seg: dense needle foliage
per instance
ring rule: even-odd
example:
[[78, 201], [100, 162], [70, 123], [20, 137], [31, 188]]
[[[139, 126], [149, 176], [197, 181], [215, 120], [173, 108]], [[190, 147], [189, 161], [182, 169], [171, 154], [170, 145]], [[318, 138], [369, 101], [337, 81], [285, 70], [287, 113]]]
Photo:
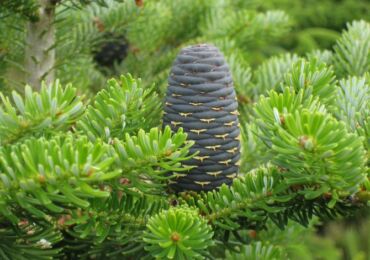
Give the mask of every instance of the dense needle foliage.
[[[368, 211], [370, 192], [369, 169], [370, 126], [370, 24], [363, 20], [348, 22], [345, 31], [330, 40], [333, 45], [330, 50], [317, 50], [298, 55], [282, 51], [292, 48], [291, 43], [278, 44], [290, 30], [293, 20], [283, 11], [257, 11], [275, 5], [277, 1], [270, 1], [261, 7], [253, 1], [134, 1], [122, 3], [101, 1], [55, 1], [56, 22], [55, 63], [53, 67], [57, 80], [34, 87], [23, 83], [21, 62], [25, 51], [25, 30], [1, 29], [13, 22], [15, 27], [22, 28], [27, 22], [38, 23], [37, 1], [19, 1], [19, 5], [7, 0], [0, 10], [4, 23], [0, 23], [1, 57], [0, 73], [3, 78], [0, 108], [0, 259], [150, 259], [154, 258], [187, 259], [219, 258], [236, 259], [286, 259], [309, 254], [308, 246], [319, 247], [334, 241], [317, 242], [304, 237], [305, 245], [297, 246], [304, 233], [312, 233], [315, 224], [344, 216], [351, 219], [358, 210]], [[163, 95], [172, 61], [181, 46], [197, 42], [210, 42], [223, 50], [232, 74], [238, 96], [241, 128], [241, 154], [240, 173], [230, 186], [224, 185], [214, 191], [173, 193], [168, 185], [174, 177], [171, 172], [185, 174], [191, 169], [185, 162], [197, 155], [189, 152], [194, 143], [181, 128], [175, 132], [161, 124]], [[114, 38], [124, 38], [128, 45], [123, 62], [107, 68], [98, 68], [93, 59], [98, 47], [103, 45], [107, 32], [114, 32]], [[125, 71], [133, 72], [105, 81], [106, 77]], [[347, 244], [353, 234], [349, 233], [340, 238]], [[298, 23], [303, 27], [312, 25], [305, 20]], [[302, 37], [293, 29], [292, 39]], [[11, 39], [17, 39], [18, 44], [11, 44]], [[338, 29], [339, 19], [332, 29]]]

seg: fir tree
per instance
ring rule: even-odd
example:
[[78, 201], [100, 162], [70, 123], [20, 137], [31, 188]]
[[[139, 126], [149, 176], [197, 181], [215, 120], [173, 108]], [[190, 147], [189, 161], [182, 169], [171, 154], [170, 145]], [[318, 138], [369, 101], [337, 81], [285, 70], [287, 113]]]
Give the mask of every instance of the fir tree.
[[[289, 25], [289, 20], [283, 12], [247, 13], [243, 10], [233, 14], [234, 7], [212, 9], [209, 5], [221, 5], [223, 1], [201, 1], [201, 10], [185, 1], [181, 8], [156, 2], [148, 5], [148, 9], [140, 9], [142, 4], [133, 1], [126, 5], [118, 5], [117, 13], [126, 12], [127, 20], [117, 23], [120, 27], [139, 11], [144, 15], [134, 18], [137, 30], [126, 32], [130, 43], [147, 50], [142, 56], [135, 56], [132, 51], [128, 54], [126, 66], [134, 70], [138, 57], [143, 59], [142, 71], [146, 84], [128, 74], [108, 81], [96, 95], [83, 96], [78, 84], [84, 77], [67, 85], [49, 77], [49, 82], [25, 86], [22, 90], [1, 94], [0, 119], [0, 257], [4, 259], [143, 258], [169, 258], [184, 259], [225, 257], [230, 259], [251, 258], [278, 259], [293, 255], [289, 241], [282, 247], [282, 237], [299, 237], [316, 222], [350, 215], [359, 209], [366, 209], [369, 202], [369, 143], [370, 47], [369, 42], [370, 24], [364, 21], [351, 22], [331, 51], [314, 51], [303, 57], [285, 54], [272, 57], [255, 68], [251, 68], [248, 50], [267, 49], [269, 45], [260, 43], [279, 36]], [[192, 168], [185, 163], [196, 156], [191, 149], [194, 144], [181, 127], [176, 132], [160, 124], [162, 109], [160, 92], [153, 83], [168, 77], [168, 69], [178, 49], [185, 44], [206, 39], [221, 47], [228, 61], [239, 97], [241, 132], [241, 162], [239, 175], [230, 186], [225, 185], [208, 192], [192, 192], [172, 193], [167, 186], [175, 177], [172, 172], [186, 173]], [[58, 43], [54, 64], [80, 51], [75, 64], [67, 63], [56, 71], [64, 79], [77, 79], [78, 75], [69, 75], [80, 61], [91, 66], [83, 67], [85, 75], [98, 70], [86, 61], [92, 58], [90, 45], [105, 35], [98, 26], [89, 19], [86, 23], [80, 22], [66, 37], [85, 27], [90, 33], [81, 33], [81, 44], [64, 46]], [[144, 26], [144, 18], [156, 14], [157, 8], [171, 9], [179, 21], [191, 19], [201, 26], [175, 33], [177, 24], [165, 24], [166, 20], [160, 18]], [[40, 6], [34, 1], [24, 1], [21, 8], [10, 1], [5, 12], [17, 13], [31, 23], [37, 18]], [[116, 24], [113, 9], [96, 7], [107, 28]], [[73, 5], [86, 3], [72, 1], [67, 10], [69, 17], [91, 18], [92, 8], [74, 12]], [[239, 17], [247, 17], [252, 26], [246, 30], [240, 29]], [[153, 37], [148, 36], [162, 26], [174, 29]], [[160, 59], [150, 67], [151, 55], [160, 54]], [[66, 18], [60, 28], [67, 28], [74, 19]], [[63, 39], [62, 30], [56, 29], [56, 42]], [[174, 45], [166, 55], [166, 43], [177, 40]], [[28, 51], [8, 54], [25, 58]], [[203, 12], [210, 12], [205, 21], [201, 20]], [[26, 37], [25, 31], [16, 31], [16, 35]], [[117, 4], [107, 1], [108, 6]]]

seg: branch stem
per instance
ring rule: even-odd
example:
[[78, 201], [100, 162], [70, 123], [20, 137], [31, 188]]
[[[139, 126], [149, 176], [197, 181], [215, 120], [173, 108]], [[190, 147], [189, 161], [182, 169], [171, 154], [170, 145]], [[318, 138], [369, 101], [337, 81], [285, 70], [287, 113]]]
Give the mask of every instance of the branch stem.
[[51, 0], [39, 0], [39, 11], [38, 9], [39, 18], [36, 22], [29, 21], [27, 25], [27, 32], [25, 56], [26, 82], [28, 84], [38, 91], [41, 87], [41, 82], [44, 81], [48, 85], [54, 81], [55, 49], [55, 28], [54, 24], [55, 14], [55, 1]]

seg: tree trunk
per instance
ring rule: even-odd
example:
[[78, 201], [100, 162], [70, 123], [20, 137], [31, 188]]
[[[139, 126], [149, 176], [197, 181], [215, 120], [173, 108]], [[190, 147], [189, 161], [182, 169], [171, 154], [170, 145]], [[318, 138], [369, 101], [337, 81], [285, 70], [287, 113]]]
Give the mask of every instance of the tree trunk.
[[41, 88], [41, 82], [44, 81], [48, 86], [54, 79], [55, 49], [54, 47], [55, 43], [55, 28], [54, 24], [55, 10], [55, 0], [39, 0], [39, 20], [35, 22], [28, 21], [25, 56], [26, 83], [30, 85], [37, 90]]

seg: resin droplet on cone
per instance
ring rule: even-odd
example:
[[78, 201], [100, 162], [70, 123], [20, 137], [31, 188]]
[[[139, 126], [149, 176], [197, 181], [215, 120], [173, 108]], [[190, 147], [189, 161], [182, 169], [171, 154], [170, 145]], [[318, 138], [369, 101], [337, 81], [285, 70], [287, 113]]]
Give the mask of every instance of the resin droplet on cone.
[[172, 180], [172, 186], [176, 191], [189, 190], [211, 190], [225, 183], [229, 185], [238, 173], [240, 153], [240, 132], [238, 120], [237, 102], [231, 74], [223, 56], [217, 48], [211, 45], [203, 44], [186, 47], [182, 49], [174, 62], [169, 79], [169, 84], [166, 96], [163, 121], [164, 125], [170, 125], [174, 131], [181, 127], [188, 133], [188, 139], [195, 141], [189, 153], [199, 152], [196, 156], [183, 164], [197, 166], [188, 172], [172, 173], [178, 176]]

